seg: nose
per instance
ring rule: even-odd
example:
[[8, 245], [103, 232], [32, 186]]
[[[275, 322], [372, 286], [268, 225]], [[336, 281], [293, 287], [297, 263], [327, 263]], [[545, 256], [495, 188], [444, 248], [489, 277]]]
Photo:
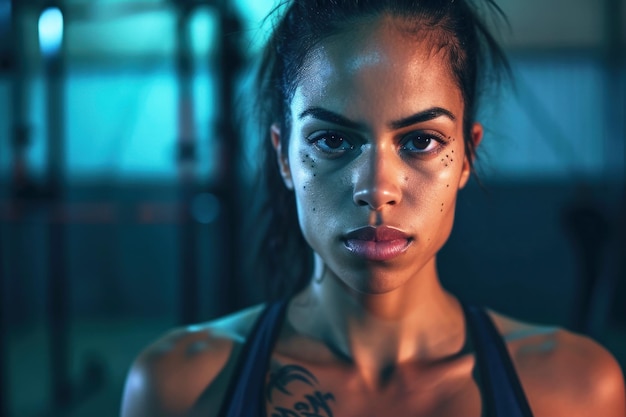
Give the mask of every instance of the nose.
[[353, 195], [353, 202], [359, 206], [369, 206], [370, 209], [378, 211], [387, 206], [392, 206], [400, 203], [402, 196], [402, 190], [400, 184], [402, 176], [402, 171], [398, 165], [397, 156], [383, 150], [377, 149], [371, 149], [361, 155], [361, 160], [355, 171], [353, 182], [354, 186]]

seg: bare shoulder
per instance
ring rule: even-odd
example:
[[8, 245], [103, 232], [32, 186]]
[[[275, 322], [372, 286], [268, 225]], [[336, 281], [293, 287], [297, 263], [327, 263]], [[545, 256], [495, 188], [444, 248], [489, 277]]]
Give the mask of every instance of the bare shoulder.
[[122, 417], [194, 416], [201, 415], [208, 417], [216, 415], [236, 362], [237, 355], [263, 307], [259, 305], [207, 323], [179, 328], [169, 332], [146, 348], [136, 359], [127, 376], [122, 404]]
[[613, 355], [600, 344], [589, 338], [560, 328], [536, 325], [518, 321], [496, 313], [490, 312], [496, 326], [504, 338], [535, 417], [549, 416], [553, 417], [564, 416], [572, 417], [583, 416], [626, 417], [626, 395], [623, 372]]

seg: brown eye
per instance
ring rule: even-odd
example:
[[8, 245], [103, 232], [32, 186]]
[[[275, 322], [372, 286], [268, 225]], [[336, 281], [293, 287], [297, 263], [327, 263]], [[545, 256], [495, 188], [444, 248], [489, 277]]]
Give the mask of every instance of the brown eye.
[[324, 139], [326, 146], [327, 146], [332, 149], [337, 149], [341, 147], [345, 141], [344, 142], [344, 138], [335, 134], [330, 134]]
[[408, 152], [417, 154], [422, 153], [427, 153], [435, 151], [446, 143], [437, 136], [433, 134], [424, 132], [415, 132], [404, 136], [401, 142], [401, 149]]
[[431, 139], [420, 135], [413, 138], [412, 138], [411, 142], [413, 146], [417, 149], [423, 150], [427, 149], [431, 142]]
[[318, 149], [322, 152], [332, 154], [340, 154], [355, 148], [344, 135], [334, 132], [326, 131], [313, 136], [307, 140], [314, 145]]

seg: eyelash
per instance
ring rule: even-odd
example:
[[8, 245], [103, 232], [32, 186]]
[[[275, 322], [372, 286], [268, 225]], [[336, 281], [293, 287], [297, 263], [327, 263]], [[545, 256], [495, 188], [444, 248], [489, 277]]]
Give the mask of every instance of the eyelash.
[[[425, 156], [440, 152], [448, 143], [442, 136], [433, 132], [415, 131], [402, 136], [399, 142], [401, 150], [408, 152], [412, 156], [416, 157]], [[356, 146], [352, 143], [353, 141], [343, 134], [338, 132], [327, 130], [310, 135], [306, 140], [321, 152], [334, 157], [338, 157], [342, 155], [347, 151], [354, 150]], [[408, 147], [409, 143], [418, 138], [423, 138], [429, 142], [425, 150], [410, 150]], [[334, 140], [338, 139], [340, 142], [337, 147], [328, 146], [327, 140]], [[432, 149], [428, 149], [434, 142], [437, 145]]]
[[[416, 156], [423, 156], [432, 154], [440, 152], [448, 143], [442, 136], [435, 133], [419, 131], [415, 131], [403, 136], [400, 142], [400, 148]], [[429, 141], [425, 149], [428, 149], [434, 142], [435, 144], [434, 149], [416, 151], [412, 151], [407, 148], [408, 143], [415, 140], [420, 138]]]
[[[340, 133], [332, 131], [324, 131], [312, 135], [307, 138], [307, 141], [311, 144], [317, 149], [322, 152], [330, 155], [339, 156], [349, 150], [353, 150], [355, 146], [346, 136]], [[339, 139], [341, 142], [340, 147], [333, 148], [327, 145], [324, 146], [320, 144], [329, 139]], [[341, 148], [342, 144], [348, 145]]]

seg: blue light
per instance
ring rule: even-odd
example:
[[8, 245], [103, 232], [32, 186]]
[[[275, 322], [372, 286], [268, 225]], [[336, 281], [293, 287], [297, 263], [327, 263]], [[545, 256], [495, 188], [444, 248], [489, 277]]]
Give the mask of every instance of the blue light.
[[60, 50], [63, 38], [63, 33], [64, 25], [62, 11], [54, 6], [43, 11], [39, 19], [38, 25], [40, 48], [44, 56], [51, 56], [57, 54]]
[[0, 37], [8, 36], [11, 26], [11, 4], [10, 0], [0, 0]]

